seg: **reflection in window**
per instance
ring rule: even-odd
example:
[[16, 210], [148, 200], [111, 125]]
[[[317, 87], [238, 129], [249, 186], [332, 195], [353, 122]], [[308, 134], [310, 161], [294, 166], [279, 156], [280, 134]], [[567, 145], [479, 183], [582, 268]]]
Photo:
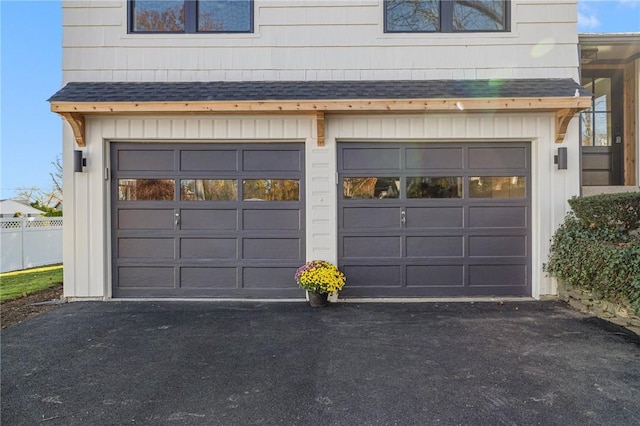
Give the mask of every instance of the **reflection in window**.
[[407, 192], [407, 198], [462, 198], [462, 177], [409, 177], [406, 184]]
[[585, 78], [582, 82], [583, 86], [594, 93], [592, 104], [590, 109], [582, 112], [580, 116], [582, 146], [610, 146], [611, 144], [611, 78]]
[[243, 181], [243, 200], [252, 201], [299, 201], [299, 180], [287, 179], [248, 179]]
[[440, 27], [440, 6], [438, 0], [386, 0], [384, 4], [385, 6], [385, 32], [428, 32], [439, 31]]
[[181, 180], [181, 200], [192, 201], [233, 201], [237, 200], [237, 182], [233, 180], [194, 179]]
[[198, 32], [250, 32], [252, 29], [252, 10], [253, 6], [251, 0], [200, 0], [198, 3]]
[[253, 0], [136, 0], [130, 2], [130, 32], [155, 33], [182, 33], [215, 32], [233, 33], [238, 32], [251, 32], [253, 25]]
[[453, 27], [454, 31], [502, 31], [506, 28], [505, 0], [478, 0], [472, 1], [464, 0], [454, 0], [453, 13]]
[[155, 0], [137, 0], [133, 3], [132, 10], [133, 15], [132, 24], [133, 26], [132, 31], [137, 32], [183, 32], [185, 28], [184, 5], [184, 0], [165, 0], [161, 1]]
[[374, 199], [399, 198], [400, 179], [397, 177], [345, 177], [343, 181], [343, 192], [344, 198], [353, 199]]
[[134, 200], [169, 201], [174, 200], [174, 179], [118, 179], [118, 199], [127, 201]]
[[470, 198], [524, 198], [526, 194], [526, 178], [519, 176], [508, 177], [502, 176], [494, 176], [490, 177], [469, 177], [469, 194]]
[[385, 33], [439, 32], [447, 33], [467, 31], [471, 32], [492, 31], [504, 31], [509, 29], [508, 16], [509, 0], [384, 0], [384, 9]]

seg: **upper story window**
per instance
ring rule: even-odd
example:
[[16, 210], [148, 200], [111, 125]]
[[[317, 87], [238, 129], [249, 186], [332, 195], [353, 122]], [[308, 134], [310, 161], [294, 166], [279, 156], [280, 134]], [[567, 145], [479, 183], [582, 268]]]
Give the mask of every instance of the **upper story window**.
[[253, 0], [130, 0], [129, 5], [129, 31], [136, 33], [239, 33], [244, 32], [248, 33], [253, 31]]
[[510, 0], [384, 0], [384, 7], [385, 33], [452, 32], [496, 32], [509, 31], [509, 12]]

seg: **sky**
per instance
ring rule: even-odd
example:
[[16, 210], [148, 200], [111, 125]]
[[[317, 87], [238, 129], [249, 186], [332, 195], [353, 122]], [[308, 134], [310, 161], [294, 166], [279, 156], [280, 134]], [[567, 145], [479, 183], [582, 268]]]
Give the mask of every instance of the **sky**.
[[[60, 89], [62, 78], [61, 71], [62, 37], [60, 1], [0, 0], [0, 155], [0, 199], [13, 198], [21, 188], [37, 188], [48, 192], [52, 186], [50, 175], [54, 170], [53, 163], [62, 150], [62, 120], [51, 111], [47, 99]], [[602, 33], [619, 32], [640, 32], [640, 0], [578, 0], [578, 31]]]

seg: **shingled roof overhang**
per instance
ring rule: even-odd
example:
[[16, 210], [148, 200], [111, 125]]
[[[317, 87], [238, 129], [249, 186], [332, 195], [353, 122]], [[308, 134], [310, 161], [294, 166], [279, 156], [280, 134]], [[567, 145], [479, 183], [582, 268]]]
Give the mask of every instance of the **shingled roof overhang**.
[[71, 125], [77, 144], [84, 147], [84, 116], [97, 114], [130, 115], [235, 113], [270, 114], [310, 114], [315, 117], [318, 133], [318, 145], [322, 145], [324, 136], [324, 113], [409, 113], [444, 112], [554, 112], [556, 117], [556, 142], [562, 142], [569, 122], [578, 111], [588, 108], [591, 103], [591, 94], [571, 79], [511, 79], [507, 80], [430, 80], [342, 81], [236, 81], [214, 82], [83, 82], [69, 83], [50, 98], [51, 110], [63, 116]]

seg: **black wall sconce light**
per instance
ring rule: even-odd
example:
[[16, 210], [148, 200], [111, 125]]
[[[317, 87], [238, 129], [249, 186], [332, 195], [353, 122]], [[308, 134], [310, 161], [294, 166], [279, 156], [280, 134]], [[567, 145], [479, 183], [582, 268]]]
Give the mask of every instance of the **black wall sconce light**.
[[74, 159], [73, 163], [74, 167], [74, 172], [83, 172], [83, 167], [87, 166], [86, 165], [86, 158], [83, 157], [83, 152], [80, 150], [74, 150]]
[[565, 147], [560, 147], [559, 149], [558, 147], [557, 155], [554, 156], [554, 163], [558, 165], [558, 170], [566, 170], [567, 168], [567, 148]]

